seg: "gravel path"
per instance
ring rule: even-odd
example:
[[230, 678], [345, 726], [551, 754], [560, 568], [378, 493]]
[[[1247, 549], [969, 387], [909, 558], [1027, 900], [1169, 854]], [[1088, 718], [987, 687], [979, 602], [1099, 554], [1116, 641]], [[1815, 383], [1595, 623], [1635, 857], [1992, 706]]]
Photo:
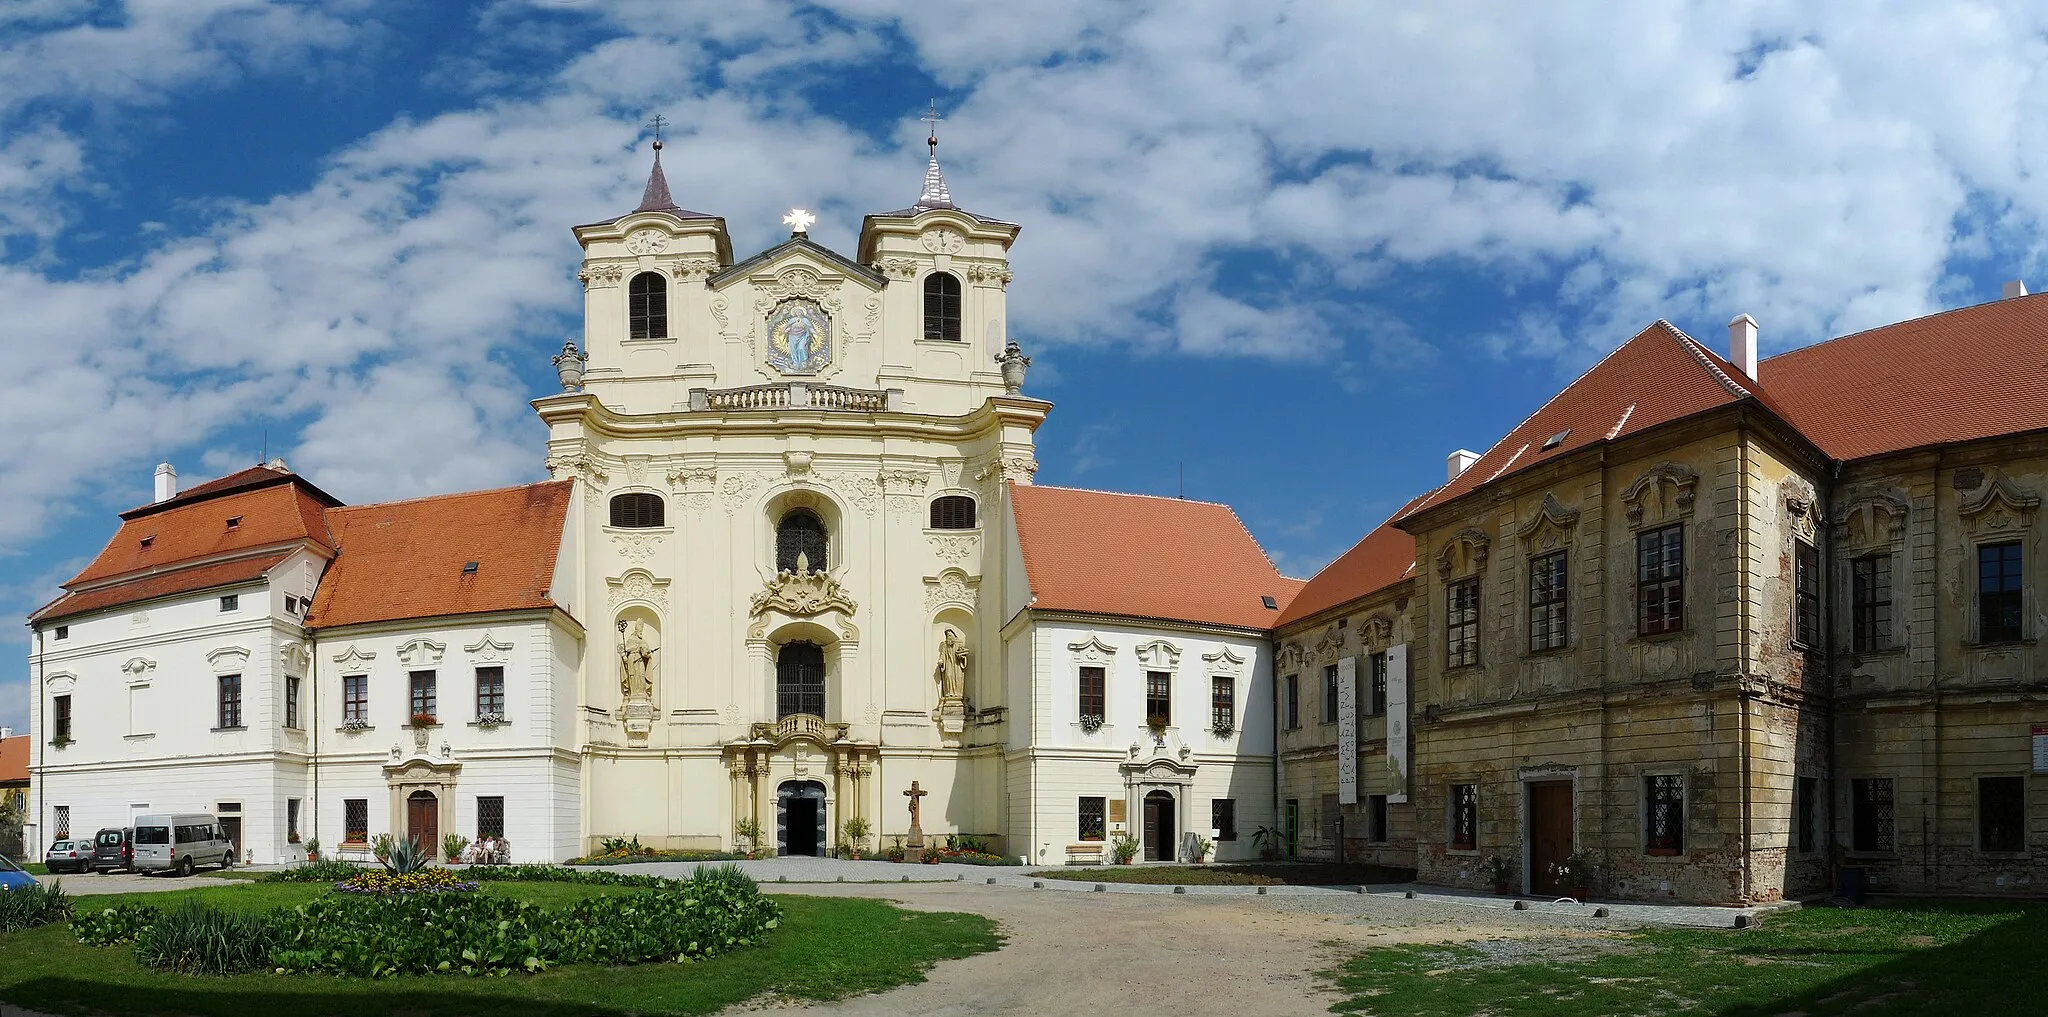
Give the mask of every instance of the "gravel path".
[[99, 874], [38, 875], [37, 880], [45, 885], [61, 882], [65, 893], [71, 897], [123, 893], [163, 892], [222, 885], [242, 885], [246, 880], [217, 878], [204, 871], [188, 878], [169, 874], [139, 874], [111, 872]]

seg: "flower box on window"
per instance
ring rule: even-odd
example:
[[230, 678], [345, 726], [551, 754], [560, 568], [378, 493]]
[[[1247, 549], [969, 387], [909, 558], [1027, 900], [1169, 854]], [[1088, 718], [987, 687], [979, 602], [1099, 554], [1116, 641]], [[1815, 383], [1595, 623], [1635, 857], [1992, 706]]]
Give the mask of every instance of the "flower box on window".
[[358, 717], [345, 720], [341, 726], [343, 731], [360, 731], [369, 730], [371, 726], [367, 719]]
[[1229, 722], [1219, 721], [1212, 726], [1211, 733], [1218, 738], [1228, 738], [1234, 735], [1236, 730], [1234, 724]]
[[503, 725], [509, 722], [504, 713], [490, 712], [479, 714], [476, 724], [481, 727], [491, 727]]
[[1104, 716], [1097, 714], [1082, 715], [1079, 722], [1084, 733], [1094, 733], [1100, 730], [1104, 724]]
[[424, 713], [415, 713], [410, 719], [412, 726], [416, 728], [427, 728], [437, 726], [438, 722], [433, 715]]

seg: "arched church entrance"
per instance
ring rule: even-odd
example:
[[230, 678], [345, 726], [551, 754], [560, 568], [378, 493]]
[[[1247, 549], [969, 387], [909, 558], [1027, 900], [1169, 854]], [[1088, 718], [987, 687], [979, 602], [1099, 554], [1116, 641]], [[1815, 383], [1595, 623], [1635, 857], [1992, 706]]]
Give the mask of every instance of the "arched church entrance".
[[817, 856], [823, 854], [826, 841], [825, 788], [821, 782], [809, 780], [786, 781], [778, 787], [776, 815], [778, 855]]
[[416, 842], [429, 859], [437, 856], [440, 837], [438, 828], [439, 806], [437, 797], [431, 791], [419, 790], [411, 793], [407, 799], [406, 830], [408, 838]]
[[1175, 861], [1175, 802], [1171, 793], [1164, 790], [1153, 790], [1146, 794], [1143, 801], [1143, 836], [1146, 859], [1154, 861]]

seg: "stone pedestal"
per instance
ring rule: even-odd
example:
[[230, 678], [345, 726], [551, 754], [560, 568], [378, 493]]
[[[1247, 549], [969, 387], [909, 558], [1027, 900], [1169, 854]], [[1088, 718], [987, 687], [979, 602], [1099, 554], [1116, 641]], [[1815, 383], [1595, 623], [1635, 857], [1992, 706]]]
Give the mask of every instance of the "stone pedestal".
[[622, 706], [621, 713], [629, 745], [636, 747], [645, 746], [652, 729], [658, 712], [650, 699], [643, 697], [635, 697], [627, 700]]
[[955, 699], [941, 701], [938, 712], [938, 720], [942, 735], [957, 736], [963, 732], [966, 725], [966, 706], [964, 700]]

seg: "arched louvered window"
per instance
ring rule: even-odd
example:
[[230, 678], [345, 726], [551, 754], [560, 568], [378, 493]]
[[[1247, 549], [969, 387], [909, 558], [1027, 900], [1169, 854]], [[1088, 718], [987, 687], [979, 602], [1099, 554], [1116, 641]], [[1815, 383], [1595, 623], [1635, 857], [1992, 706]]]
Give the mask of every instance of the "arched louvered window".
[[924, 288], [924, 339], [957, 341], [961, 340], [961, 287], [957, 277], [945, 272], [934, 272], [926, 277]]
[[[786, 514], [778, 525], [776, 546], [778, 571], [797, 573], [801, 571], [818, 572], [827, 571], [828, 538], [826, 528], [818, 516], [807, 510], [797, 510]], [[803, 559], [800, 568], [799, 557]]]
[[665, 503], [660, 495], [649, 493], [623, 493], [613, 497], [610, 502], [610, 526], [624, 528], [652, 528], [665, 526]]
[[777, 721], [795, 714], [805, 714], [821, 718], [825, 716], [825, 660], [821, 646], [807, 642], [793, 642], [782, 646], [777, 657]]
[[630, 339], [667, 338], [667, 287], [665, 278], [657, 272], [643, 272], [634, 276], [629, 286], [629, 303]]
[[962, 530], [976, 528], [976, 504], [974, 498], [964, 495], [948, 495], [934, 499], [930, 507], [930, 529]]

